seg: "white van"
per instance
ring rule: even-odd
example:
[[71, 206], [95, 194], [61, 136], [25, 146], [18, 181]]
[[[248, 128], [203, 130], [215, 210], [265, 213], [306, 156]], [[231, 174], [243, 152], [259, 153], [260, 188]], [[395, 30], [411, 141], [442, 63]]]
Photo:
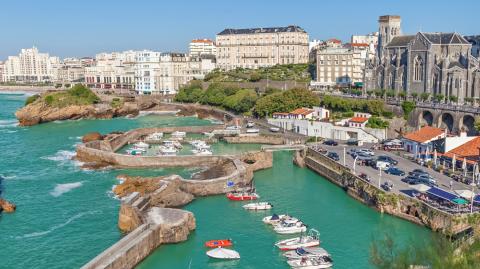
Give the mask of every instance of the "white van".
[[376, 166], [375, 168], [379, 170], [381, 169], [382, 170], [386, 170], [391, 167], [389, 166], [392, 165], [388, 162], [382, 161], [378, 161], [376, 162]]

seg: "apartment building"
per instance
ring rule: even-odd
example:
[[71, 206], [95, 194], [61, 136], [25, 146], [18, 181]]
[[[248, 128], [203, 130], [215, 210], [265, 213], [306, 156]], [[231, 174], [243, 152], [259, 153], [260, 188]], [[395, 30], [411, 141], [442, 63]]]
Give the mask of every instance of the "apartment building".
[[57, 70], [60, 65], [60, 61], [58, 57], [52, 57], [47, 53], [40, 53], [36, 47], [26, 49], [22, 49], [18, 56], [9, 56], [4, 64], [3, 79], [4, 81], [21, 83], [33, 83], [50, 82], [55, 80], [57, 76]]
[[88, 58], [82, 58], [81, 60], [83, 65], [91, 65], [85, 67], [85, 82], [88, 87], [102, 89], [126, 89], [131, 90], [135, 89], [135, 78], [134, 67], [136, 52], [134, 51], [126, 51], [124, 52], [100, 53], [95, 56], [95, 61], [92, 61]]
[[0, 83], [3, 82], [4, 82], [4, 78], [3, 74], [5, 65], [4, 62], [0, 61]]
[[237, 68], [249, 68], [253, 69], [281, 64], [299, 64], [308, 62], [309, 44], [309, 38], [307, 32], [299, 26], [289, 26], [285, 27], [258, 28], [238, 29], [226, 29], [216, 35], [217, 55], [217, 67], [225, 70], [229, 70]]
[[317, 85], [321, 88], [330, 88], [336, 86], [346, 86], [351, 85], [354, 80], [354, 53], [352, 50], [345, 48], [326, 48], [326, 49], [317, 51]]
[[210, 55], [215, 55], [216, 53], [216, 47], [214, 41], [213, 41], [209, 39], [195, 39], [190, 42], [189, 47], [189, 52], [190, 56], [198, 56], [207, 54]]

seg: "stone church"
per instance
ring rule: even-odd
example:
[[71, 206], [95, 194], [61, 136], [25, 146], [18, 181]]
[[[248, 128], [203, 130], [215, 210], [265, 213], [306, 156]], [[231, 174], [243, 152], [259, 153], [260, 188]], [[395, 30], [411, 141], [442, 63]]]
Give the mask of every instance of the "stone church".
[[415, 92], [419, 94], [426, 92], [432, 96], [440, 93], [447, 98], [452, 95], [458, 97], [459, 102], [463, 102], [464, 98], [469, 97], [480, 98], [480, 72], [479, 59], [472, 55], [472, 44], [458, 33], [429, 33], [419, 32], [414, 35], [401, 35], [401, 17], [388, 15], [379, 17], [379, 39], [376, 58], [367, 65], [365, 73], [365, 83], [367, 89], [394, 89], [397, 93], [402, 91], [408, 94]]

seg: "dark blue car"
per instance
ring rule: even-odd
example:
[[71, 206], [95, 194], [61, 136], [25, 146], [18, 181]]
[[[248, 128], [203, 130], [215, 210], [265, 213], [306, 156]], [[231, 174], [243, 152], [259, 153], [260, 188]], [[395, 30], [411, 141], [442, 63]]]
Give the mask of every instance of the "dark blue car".
[[339, 157], [337, 153], [333, 152], [329, 152], [327, 155], [327, 157], [335, 161], [339, 161], [340, 158]]
[[392, 167], [388, 168], [385, 172], [388, 174], [399, 176], [404, 176], [405, 174], [405, 172], [395, 167]]

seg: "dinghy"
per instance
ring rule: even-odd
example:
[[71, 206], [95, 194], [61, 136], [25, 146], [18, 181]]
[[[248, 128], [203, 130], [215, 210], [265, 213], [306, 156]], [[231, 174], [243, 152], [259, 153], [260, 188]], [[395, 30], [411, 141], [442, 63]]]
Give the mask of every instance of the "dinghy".
[[215, 259], [240, 259], [240, 254], [236, 251], [233, 250], [220, 247], [213, 249], [206, 252], [207, 256], [208, 256]]
[[233, 243], [231, 239], [223, 239], [221, 240], [211, 240], [206, 242], [205, 245], [205, 246], [210, 248], [225, 247], [229, 247], [233, 245]]

